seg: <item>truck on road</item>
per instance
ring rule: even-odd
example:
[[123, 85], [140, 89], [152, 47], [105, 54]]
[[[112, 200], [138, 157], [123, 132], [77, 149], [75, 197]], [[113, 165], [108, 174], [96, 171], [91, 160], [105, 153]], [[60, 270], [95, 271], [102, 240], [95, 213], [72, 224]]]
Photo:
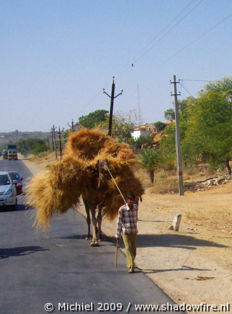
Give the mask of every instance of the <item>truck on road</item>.
[[17, 146], [12, 144], [9, 144], [8, 147], [7, 152], [8, 150], [8, 160], [17, 160], [18, 158], [17, 150]]

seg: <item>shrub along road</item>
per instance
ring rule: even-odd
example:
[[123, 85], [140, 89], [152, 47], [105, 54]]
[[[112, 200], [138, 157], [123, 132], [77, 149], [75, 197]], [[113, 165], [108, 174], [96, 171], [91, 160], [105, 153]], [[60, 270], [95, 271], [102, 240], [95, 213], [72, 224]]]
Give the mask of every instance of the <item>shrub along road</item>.
[[[46, 233], [37, 232], [32, 226], [35, 214], [35, 210], [25, 207], [25, 197], [20, 195], [18, 208], [14, 211], [5, 209], [0, 210], [0, 267], [1, 271], [0, 280], [0, 314], [25, 313], [45, 313], [44, 304], [51, 303], [55, 306], [53, 313], [59, 313], [58, 308], [59, 303], [62, 304], [61, 309], [65, 313], [65, 301], [67, 312], [77, 308], [76, 312], [87, 312], [98, 313], [102, 308], [104, 313], [122, 312], [126, 314], [127, 305], [131, 304], [129, 313], [140, 313], [141, 310], [135, 311], [135, 304], [159, 304], [174, 303], [155, 284], [142, 273], [127, 274], [125, 264], [125, 257], [119, 251], [118, 268], [114, 269], [114, 244], [105, 239], [98, 248], [89, 247], [89, 242], [84, 239], [87, 229], [85, 219], [78, 213], [70, 210], [67, 214], [53, 218], [51, 229]], [[22, 161], [14, 161], [0, 160], [0, 170], [17, 170], [26, 181], [31, 176], [30, 171], [23, 165]], [[52, 311], [50, 304], [48, 310]]]

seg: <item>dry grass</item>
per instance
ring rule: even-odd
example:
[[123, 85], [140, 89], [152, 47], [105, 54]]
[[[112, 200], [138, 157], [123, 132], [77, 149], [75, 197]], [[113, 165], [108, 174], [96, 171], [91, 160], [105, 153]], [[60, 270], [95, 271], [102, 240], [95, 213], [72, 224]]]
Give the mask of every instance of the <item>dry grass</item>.
[[158, 194], [173, 193], [177, 193], [178, 191], [178, 183], [177, 178], [169, 177], [165, 178], [161, 178], [157, 177], [155, 182], [153, 187], [152, 187], [150, 191], [153, 193]]
[[112, 220], [117, 214], [118, 208], [124, 203], [113, 181], [106, 168], [100, 166], [102, 161], [106, 161], [111, 172], [122, 192], [124, 196], [129, 192], [133, 192], [139, 198], [144, 192], [143, 186], [138, 177], [135, 177], [134, 168], [137, 163], [136, 157], [127, 144], [119, 144], [113, 139], [97, 129], [93, 130], [83, 129], [71, 134], [67, 143], [62, 160], [51, 165], [48, 170], [39, 175], [35, 176], [27, 186], [28, 203], [37, 209], [37, 214], [35, 224], [39, 227], [43, 229], [49, 226], [53, 214], [65, 212], [79, 202], [80, 195], [89, 200], [94, 207], [101, 204], [105, 216]]
[[177, 193], [178, 191], [178, 184], [176, 175], [176, 172], [172, 170], [170, 171], [165, 171], [164, 169], [158, 170], [160, 171], [155, 172], [154, 179], [154, 183], [152, 184], [149, 177], [149, 173], [147, 171], [140, 167], [138, 167], [136, 171], [136, 177], [137, 175], [140, 179], [143, 185], [146, 190], [149, 190], [149, 193], [158, 194], [173, 193]]

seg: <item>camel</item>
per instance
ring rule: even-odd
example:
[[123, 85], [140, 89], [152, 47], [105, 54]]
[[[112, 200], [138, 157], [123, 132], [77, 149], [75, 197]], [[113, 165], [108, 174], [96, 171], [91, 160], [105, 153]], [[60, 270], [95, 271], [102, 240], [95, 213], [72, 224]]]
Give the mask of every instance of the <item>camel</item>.
[[[86, 200], [83, 197], [83, 201], [86, 213], [86, 220], [88, 228], [88, 232], [87, 235], [86, 240], [90, 240], [91, 238], [90, 226], [92, 221], [92, 234], [93, 232], [92, 240], [90, 244], [90, 246], [94, 247], [95, 246], [99, 246], [98, 240], [99, 241], [103, 240], [102, 239], [101, 222], [102, 224], [102, 206], [91, 201], [89, 196]], [[96, 215], [96, 211], [97, 213], [97, 218]], [[91, 216], [90, 218], [90, 214], [91, 212]]]
[[[135, 175], [135, 169], [134, 167], [137, 163], [136, 157], [128, 145], [124, 143], [119, 143], [114, 139], [104, 134], [103, 131], [96, 129], [83, 129], [73, 133], [69, 137], [62, 160], [53, 164], [45, 171], [33, 177], [27, 186], [27, 192], [28, 204], [37, 210], [34, 225], [41, 229], [45, 230], [50, 226], [51, 220], [54, 214], [62, 214], [77, 206], [82, 195], [87, 215], [86, 221], [88, 226], [87, 238], [90, 238], [90, 220], [92, 220], [92, 227], [93, 235], [90, 246], [97, 246], [98, 242], [101, 237], [101, 227], [102, 217], [106, 216], [109, 220], [113, 220], [117, 215], [119, 207], [124, 203], [121, 196], [129, 193], [128, 188], [139, 198], [144, 192], [141, 182]], [[101, 162], [107, 160], [107, 165], [106, 170]], [[120, 187], [120, 194], [117, 187], [116, 186]]]
[[90, 226], [92, 222], [92, 235], [93, 233], [92, 240], [90, 246], [94, 247], [95, 246], [99, 246], [99, 242], [97, 242], [102, 240], [102, 231], [101, 227], [102, 221], [102, 209], [104, 205], [104, 200], [101, 199], [103, 191], [101, 189], [103, 181], [103, 176], [106, 176], [106, 172], [104, 166], [107, 161], [98, 161], [97, 166], [98, 170], [97, 172], [97, 176], [95, 176], [95, 180], [92, 181], [90, 186], [88, 186], [88, 193], [84, 193], [82, 196], [86, 214], [86, 220], [88, 228], [88, 232], [87, 235], [86, 240], [91, 240]]

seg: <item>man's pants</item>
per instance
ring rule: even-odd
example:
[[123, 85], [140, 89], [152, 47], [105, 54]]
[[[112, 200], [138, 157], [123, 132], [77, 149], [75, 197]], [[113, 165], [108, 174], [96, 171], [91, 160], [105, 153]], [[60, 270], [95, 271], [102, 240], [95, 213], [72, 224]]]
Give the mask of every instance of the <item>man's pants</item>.
[[122, 234], [123, 239], [126, 251], [127, 262], [127, 266], [129, 270], [132, 270], [134, 267], [134, 260], [136, 256], [136, 238], [137, 234]]

